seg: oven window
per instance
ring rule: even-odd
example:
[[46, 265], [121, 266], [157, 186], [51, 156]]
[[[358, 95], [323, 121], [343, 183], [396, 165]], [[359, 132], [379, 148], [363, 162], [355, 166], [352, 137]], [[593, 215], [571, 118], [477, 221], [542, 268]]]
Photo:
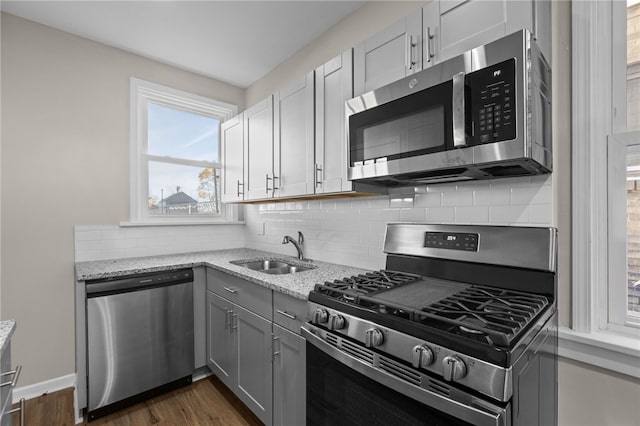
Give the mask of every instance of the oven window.
[[349, 118], [350, 140], [350, 163], [384, 157], [391, 160], [446, 150], [452, 145], [451, 102], [451, 92], [452, 84], [450, 81], [353, 115]]
[[435, 410], [384, 386], [356, 372], [330, 357], [311, 344], [307, 342], [307, 425], [340, 426], [354, 425], [371, 426], [381, 425], [388, 426], [470, 426], [470, 424]]

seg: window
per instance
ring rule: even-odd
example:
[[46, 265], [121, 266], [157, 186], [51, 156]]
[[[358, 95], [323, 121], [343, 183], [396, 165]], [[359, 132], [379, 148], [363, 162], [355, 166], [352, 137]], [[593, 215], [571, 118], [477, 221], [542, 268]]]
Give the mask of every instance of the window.
[[638, 306], [640, 271], [640, 129], [640, 83], [638, 66], [640, 62], [640, 5], [639, 1], [601, 0], [592, 2], [572, 2], [573, 83], [572, 96], [573, 121], [572, 166], [572, 264], [572, 329], [561, 329], [559, 354], [640, 378], [640, 318]]
[[235, 106], [173, 89], [138, 79], [131, 78], [131, 127], [131, 222], [200, 222], [226, 218], [226, 208], [220, 203], [220, 124], [238, 111]]

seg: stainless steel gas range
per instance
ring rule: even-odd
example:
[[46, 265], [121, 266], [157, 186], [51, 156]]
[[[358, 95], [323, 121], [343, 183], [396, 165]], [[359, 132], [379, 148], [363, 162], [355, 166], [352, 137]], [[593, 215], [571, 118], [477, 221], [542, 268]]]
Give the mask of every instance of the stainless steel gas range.
[[386, 269], [315, 286], [309, 297], [309, 320], [301, 330], [307, 341], [307, 425], [413, 425], [548, 426], [557, 424], [557, 393], [556, 230], [552, 228], [409, 224], [388, 224], [385, 240]]

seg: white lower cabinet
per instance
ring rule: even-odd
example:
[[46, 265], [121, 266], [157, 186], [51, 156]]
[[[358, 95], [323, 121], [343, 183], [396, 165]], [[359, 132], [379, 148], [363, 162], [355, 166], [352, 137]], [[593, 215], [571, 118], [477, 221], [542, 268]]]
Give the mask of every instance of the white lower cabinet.
[[[265, 425], [304, 425], [306, 421], [306, 342], [298, 333], [301, 309], [307, 302], [276, 293], [278, 315], [285, 315], [277, 319], [280, 325], [273, 323], [273, 311], [274, 307], [272, 291], [264, 287], [212, 269], [207, 269], [207, 366]], [[296, 314], [289, 313], [281, 304], [289, 299], [293, 300]], [[283, 321], [289, 318], [295, 319], [288, 331], [289, 324]]]
[[267, 425], [272, 424], [272, 374], [271, 370], [272, 348], [272, 322], [241, 307], [208, 290], [207, 294], [208, 316], [208, 364], [211, 369], [258, 418]]
[[306, 421], [306, 339], [273, 323], [274, 347], [273, 378], [273, 424], [277, 426], [285, 426], [304, 425]]

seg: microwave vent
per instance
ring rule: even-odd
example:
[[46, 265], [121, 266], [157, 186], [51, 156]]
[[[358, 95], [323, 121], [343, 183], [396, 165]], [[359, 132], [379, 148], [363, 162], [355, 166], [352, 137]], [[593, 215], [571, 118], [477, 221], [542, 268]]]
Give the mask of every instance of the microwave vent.
[[493, 177], [513, 177], [531, 175], [531, 171], [521, 166], [516, 164], [506, 165], [488, 167], [482, 169], [483, 172]]

